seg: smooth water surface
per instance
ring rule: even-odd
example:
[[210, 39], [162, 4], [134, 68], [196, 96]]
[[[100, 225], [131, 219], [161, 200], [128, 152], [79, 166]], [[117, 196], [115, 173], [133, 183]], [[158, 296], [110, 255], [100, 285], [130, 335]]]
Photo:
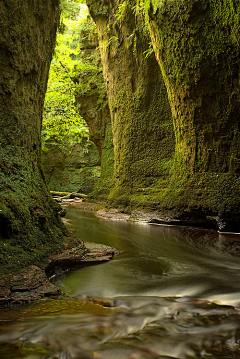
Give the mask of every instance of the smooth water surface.
[[240, 338], [240, 319], [239, 315], [240, 301], [240, 236], [236, 235], [219, 234], [213, 231], [182, 227], [169, 227], [100, 219], [89, 213], [70, 208], [67, 215], [76, 230], [75, 236], [83, 240], [102, 243], [124, 251], [108, 263], [85, 267], [55, 278], [54, 281], [68, 297], [56, 300], [44, 300], [0, 314], [1, 325], [0, 330], [0, 358], [25, 358], [29, 359], [52, 358], [133, 358], [240, 358], [239, 344]]

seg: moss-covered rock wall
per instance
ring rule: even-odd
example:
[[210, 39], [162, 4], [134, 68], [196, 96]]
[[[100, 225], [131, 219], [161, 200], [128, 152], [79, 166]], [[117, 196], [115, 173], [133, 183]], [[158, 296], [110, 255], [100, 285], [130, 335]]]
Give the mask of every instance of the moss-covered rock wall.
[[[104, 74], [112, 120], [115, 159], [114, 170], [114, 185], [109, 197], [109, 204], [134, 207], [141, 206], [156, 210], [166, 216], [193, 221], [194, 219], [222, 230], [240, 230], [239, 222], [240, 218], [239, 142], [239, 35], [240, 5], [238, 0], [221, 0], [217, 2], [213, 0], [117, 1], [105, 1], [87, 0], [91, 14], [97, 25], [99, 35]], [[153, 54], [146, 58], [145, 54], [152, 53], [148, 46], [150, 40], [153, 45]]]
[[85, 29], [81, 32], [80, 43], [80, 58], [90, 65], [88, 70], [81, 72], [76, 80], [78, 82], [79, 86], [75, 97], [79, 112], [87, 123], [89, 128], [89, 138], [96, 145], [99, 152], [101, 165], [101, 175], [90, 197], [99, 199], [106, 200], [109, 194], [112, 183], [114, 159], [113, 142], [111, 119], [105, 85], [104, 83], [97, 31], [92, 19], [90, 19], [86, 22]]
[[217, 222], [219, 229], [231, 229], [239, 230], [240, 208], [240, 181], [239, 177], [240, 163], [240, 115], [239, 66], [240, 62], [239, 47], [239, 35], [240, 5], [239, 1], [211, 0], [181, 0], [160, 2], [152, 0], [148, 12], [151, 36], [155, 52], [163, 74], [169, 97], [173, 117], [176, 140], [175, 165], [174, 170], [169, 187], [163, 202], [179, 211], [187, 212], [194, 210], [201, 210], [202, 214]]
[[59, 207], [52, 199], [45, 184], [41, 167], [41, 118], [47, 82], [49, 67], [55, 42], [55, 36], [59, 20], [58, 0], [46, 0], [2, 0], [0, 4], [0, 123], [1, 127], [0, 136], [0, 269], [2, 277], [8, 268], [19, 267], [33, 262], [42, 265], [47, 259], [48, 254], [60, 246], [65, 230], [58, 215]]
[[88, 194], [93, 191], [99, 179], [101, 171], [99, 153], [94, 143], [83, 139], [81, 143], [76, 144], [68, 151], [63, 151], [56, 145], [52, 145], [46, 146], [45, 150], [42, 154], [42, 163], [46, 182], [50, 191], [65, 192], [76, 192], [86, 194]]
[[88, 0], [87, 2], [92, 16], [97, 25], [99, 36], [99, 44], [101, 53], [105, 83], [107, 88], [108, 99], [111, 115], [113, 133], [114, 155], [114, 170], [113, 187], [108, 198], [109, 203], [114, 206], [119, 205], [131, 208], [135, 206], [149, 206], [149, 208], [156, 208], [159, 198], [159, 194], [167, 184], [169, 169], [172, 163], [174, 147], [174, 139], [170, 108], [167, 97], [167, 93], [158, 64], [153, 53], [147, 59], [144, 52], [149, 50], [150, 37], [141, 18], [135, 16], [133, 6], [135, 1], [119, 1], [121, 2]]

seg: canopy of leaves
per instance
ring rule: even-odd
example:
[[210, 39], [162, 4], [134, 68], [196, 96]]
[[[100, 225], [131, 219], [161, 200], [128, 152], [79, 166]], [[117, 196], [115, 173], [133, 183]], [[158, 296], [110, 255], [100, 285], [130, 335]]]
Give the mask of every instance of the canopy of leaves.
[[92, 68], [91, 63], [84, 61], [80, 55], [80, 39], [81, 33], [89, 24], [89, 17], [86, 5], [80, 0], [61, 0], [61, 6], [62, 12], [61, 19], [54, 56], [51, 64], [47, 91], [45, 99], [45, 103], [43, 119], [42, 136], [43, 150], [46, 149], [46, 144], [56, 144], [64, 150], [69, 150], [76, 142], [81, 142], [82, 138], [89, 138], [88, 128], [83, 118], [79, 114], [75, 105], [75, 96], [76, 87], [80, 85], [76, 79], [82, 72]]

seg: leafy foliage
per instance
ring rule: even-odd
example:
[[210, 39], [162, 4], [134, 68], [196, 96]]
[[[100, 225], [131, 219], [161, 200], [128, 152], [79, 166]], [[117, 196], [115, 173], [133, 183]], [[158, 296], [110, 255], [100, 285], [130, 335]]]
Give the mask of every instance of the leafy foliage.
[[134, 5], [133, 8], [132, 8], [136, 15], [137, 16], [141, 15], [144, 18], [145, 22], [145, 28], [144, 28], [146, 32], [150, 31], [148, 29], [149, 16], [148, 13], [150, 6], [150, 0], [136, 0]]
[[82, 0], [62, 0], [61, 3], [62, 14], [61, 19], [55, 52], [50, 69], [47, 93], [46, 93], [43, 119], [42, 136], [43, 150], [46, 149], [46, 144], [56, 144], [64, 150], [69, 150], [74, 143], [81, 142], [82, 138], [89, 138], [89, 133], [87, 125], [78, 112], [75, 103], [75, 96], [76, 88], [79, 87], [79, 81], [75, 79], [84, 71], [92, 70], [92, 63], [81, 60], [80, 53], [80, 35], [87, 26], [90, 31], [89, 26], [88, 11]]

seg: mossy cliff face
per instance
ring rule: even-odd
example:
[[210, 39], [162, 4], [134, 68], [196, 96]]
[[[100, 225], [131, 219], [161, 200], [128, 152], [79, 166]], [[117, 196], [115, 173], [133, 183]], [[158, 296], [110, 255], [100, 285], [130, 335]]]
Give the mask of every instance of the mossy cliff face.
[[[164, 215], [192, 221], [196, 219], [203, 223], [224, 230], [240, 230], [240, 192], [239, 169], [240, 163], [239, 118], [239, 29], [240, 5], [238, 1], [190, 0], [143, 1], [140, 6], [137, 1], [102, 1], [88, 0], [87, 2], [98, 29], [100, 41], [100, 46], [112, 120], [115, 157], [114, 187], [110, 194], [109, 200], [112, 205], [140, 206], [156, 209]], [[143, 53], [147, 50], [149, 40], [141, 19], [133, 14], [133, 8], [140, 9], [140, 13], [144, 14], [159, 67], [156, 66], [154, 54], [146, 59]], [[167, 89], [167, 100], [161, 74]], [[172, 120], [170, 118], [168, 104], [171, 108]]]
[[47, 254], [57, 248], [60, 244], [65, 230], [58, 215], [59, 207], [51, 198], [45, 184], [41, 167], [41, 118], [50, 62], [55, 42], [55, 35], [59, 19], [58, 1], [48, 0], [5, 0], [0, 2], [0, 121], [1, 125], [0, 138], [0, 263], [2, 275], [6, 269], [34, 263], [44, 264]]
[[158, 1], [152, 0], [148, 11], [151, 36], [155, 53], [162, 71], [167, 89], [173, 117], [176, 140], [175, 163], [171, 180], [169, 187], [162, 200], [162, 206], [175, 208], [179, 212], [186, 212], [195, 209], [199, 210], [206, 216], [215, 216], [221, 229], [239, 229], [240, 179], [240, 120], [239, 65], [240, 61], [239, 50], [239, 33], [240, 5], [239, 1], [190, 0]]
[[76, 80], [79, 84], [79, 88], [76, 93], [75, 97], [79, 112], [87, 123], [89, 127], [89, 138], [97, 147], [100, 156], [101, 166], [101, 173], [100, 178], [95, 187], [94, 191], [91, 195], [91, 198], [106, 199], [109, 193], [112, 183], [114, 159], [114, 153], [113, 148], [111, 119], [102, 70], [102, 66], [99, 48], [98, 38], [95, 25], [92, 20], [89, 20], [89, 26], [81, 33], [80, 44], [80, 57], [93, 66], [91, 70], [82, 72]]
[[96, 23], [99, 35], [99, 42], [103, 66], [104, 78], [106, 84], [112, 124], [115, 163], [113, 185], [108, 200], [111, 205], [130, 206], [146, 206], [155, 207], [159, 197], [159, 193], [166, 184], [168, 176], [168, 170], [172, 161], [174, 145], [173, 128], [166, 90], [158, 64], [153, 54], [147, 58], [144, 53], [149, 47], [150, 38], [145, 30], [143, 21], [133, 13], [134, 1], [118, 1], [120, 2], [88, 0], [87, 2], [91, 15]]
[[94, 143], [83, 139], [81, 143], [77, 143], [68, 150], [64, 151], [56, 145], [47, 145], [45, 150], [42, 154], [42, 161], [46, 182], [50, 191], [65, 192], [76, 192], [86, 194], [92, 192], [99, 179], [101, 169], [100, 164], [100, 160], [98, 151]]

